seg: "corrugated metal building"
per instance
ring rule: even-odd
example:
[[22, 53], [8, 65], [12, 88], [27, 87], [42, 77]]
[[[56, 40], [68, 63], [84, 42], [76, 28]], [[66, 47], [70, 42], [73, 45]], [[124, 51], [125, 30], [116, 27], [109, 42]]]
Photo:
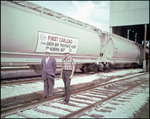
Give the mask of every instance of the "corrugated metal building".
[[149, 1], [110, 1], [110, 10], [109, 27], [109, 32], [114, 33], [121, 36], [129, 39], [138, 43], [142, 44], [142, 42], [144, 39], [144, 35], [145, 23], [147, 27], [147, 36], [146, 40], [149, 41], [150, 37], [149, 39]]

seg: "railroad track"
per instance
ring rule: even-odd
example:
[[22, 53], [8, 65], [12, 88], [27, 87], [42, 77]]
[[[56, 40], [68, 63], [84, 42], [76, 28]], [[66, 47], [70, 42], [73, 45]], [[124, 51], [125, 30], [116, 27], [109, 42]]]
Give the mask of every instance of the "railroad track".
[[1, 71], [5, 71], [18, 70], [30, 70], [32, 69], [28, 66], [23, 66], [25, 67], [1, 67]]
[[[14, 77], [14, 76], [7, 78], [1, 78], [1, 84], [12, 84], [19, 83], [30, 82], [37, 81], [41, 80], [41, 75], [37, 74], [39, 75], [24, 76]], [[74, 76], [79, 75], [90, 75], [92, 72], [88, 74], [86, 74], [80, 71], [78, 71], [74, 73]], [[60, 72], [58, 72], [54, 75], [56, 75], [55, 78], [58, 78], [60, 76]], [[121, 69], [117, 70], [119, 69], [114, 69], [111, 71], [118, 71]], [[138, 72], [141, 73], [143, 72]]]
[[[117, 81], [111, 81], [106, 83], [100, 84], [90, 87], [88, 87], [84, 89], [71, 92], [71, 97], [69, 102], [67, 105], [63, 104], [63, 98], [64, 94], [42, 100], [13, 107], [6, 109], [1, 110], [1, 118], [10, 117], [18, 117], [32, 118], [45, 117], [54, 118], [58, 117], [61, 118], [82, 117], [86, 115], [86, 116], [93, 117], [103, 117], [103, 115], [95, 114], [90, 113], [90, 116], [87, 112], [93, 108], [97, 107], [102, 104], [115, 98], [121, 95], [126, 92], [130, 91], [135, 88], [141, 85], [143, 85], [148, 88], [149, 86], [148, 81], [150, 81], [146, 78], [137, 78], [143, 75], [148, 75], [148, 73], [142, 73], [142, 74], [131, 77], [127, 77]], [[122, 101], [127, 101], [125, 100], [119, 100]], [[105, 111], [104, 109], [100, 111]]]
[[[33, 71], [30, 67], [30, 69], [26, 69], [19, 67], [15, 68], [11, 68], [11, 70], [8, 68], [4, 69], [3, 70], [1, 66], [2, 71], [1, 72], [2, 77], [1, 75], [1, 81], [4, 81], [2, 82], [7, 81], [16, 80], [29, 78], [36, 77], [41, 77], [41, 73], [38, 73], [34, 72], [34, 69]], [[56, 69], [56, 70], [55, 74], [58, 75], [60, 74], [60, 69]]]
[[[41, 75], [36, 75], [38, 76], [30, 76], [20, 77], [14, 78], [10, 78], [3, 80], [1, 80], [1, 85], [4, 84], [10, 84], [23, 83], [32, 82], [41, 81], [42, 80]], [[74, 75], [74, 76], [81, 75], [88, 75], [90, 74], [85, 74], [80, 72], [76, 72]], [[60, 76], [60, 74], [56, 74], [55, 78], [59, 78]]]
[[1, 84], [8, 84], [21, 83], [29, 81], [33, 81], [33, 78], [35, 82], [36, 81], [41, 80], [41, 75], [36, 75], [38, 76], [31, 76], [21, 77], [13, 78], [1, 79]]

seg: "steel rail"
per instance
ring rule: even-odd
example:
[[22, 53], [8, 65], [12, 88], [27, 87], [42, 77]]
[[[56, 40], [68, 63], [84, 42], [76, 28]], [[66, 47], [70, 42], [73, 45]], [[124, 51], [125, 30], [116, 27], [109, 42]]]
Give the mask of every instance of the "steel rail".
[[110, 84], [111, 84], [125, 80], [132, 78], [133, 78], [147, 74], [149, 73], [144, 73], [142, 74], [131, 77], [127, 77], [123, 79], [119, 80], [106, 83], [102, 84], [95, 84], [94, 86], [86, 87], [86, 88], [75, 91], [74, 91], [71, 93], [69, 94], [76, 94], [80, 92], [83, 92], [87, 90], [93, 89], [99, 86], [104, 86]]
[[[1, 85], [4, 84], [12, 84], [26, 82], [34, 81], [38, 81], [42, 80], [42, 79], [41, 75], [32, 75], [34, 76], [29, 76], [19, 77], [15, 77], [9, 78], [1, 79]], [[60, 73], [56, 73], [55, 75], [55, 79], [56, 78], [60, 77]], [[74, 74], [74, 76], [79, 75], [81, 74], [77, 72]], [[35, 79], [26, 79], [27, 78], [37, 78]], [[18, 80], [20, 79], [24, 79], [25, 80]], [[2, 80], [3, 80], [3, 81], [2, 82]], [[5, 80], [6, 80], [6, 81], [5, 82]]]
[[41, 77], [40, 78], [34, 79], [29, 79], [17, 81], [16, 80], [14, 81], [9, 81], [1, 82], [1, 86], [3, 84], [11, 84], [24, 83], [25, 82], [26, 83], [30, 82], [41, 81], [42, 80]]
[[[36, 101], [24, 104], [12, 107], [5, 109], [1, 109], [1, 117], [14, 113], [15, 113], [21, 110], [26, 110], [24, 109], [30, 108], [34, 106], [39, 105], [42, 103], [47, 102], [49, 100], [51, 100], [63, 97], [64, 95], [65, 97], [65, 94], [61, 94], [61, 95], [56, 96], [49, 98], [48, 98], [41, 100]], [[139, 75], [138, 75], [130, 77], [129, 77], [119, 80], [106, 83], [92, 86], [84, 88], [84, 89], [77, 90], [69, 93], [71, 94], [75, 94], [86, 91], [87, 90], [93, 89], [97, 87], [104, 86], [110, 84], [111, 84], [125, 80], [132, 78], [133, 78], [147, 74], [149, 73], [144, 73]]]
[[118, 93], [108, 97], [108, 98], [103, 99], [92, 104], [82, 108], [78, 110], [68, 114], [69, 115], [66, 115], [59, 118], [73, 118], [78, 115], [78, 117], [80, 113], [83, 113], [89, 110], [93, 107], [100, 105], [105, 102], [121, 94], [134, 88], [150, 80], [145, 80], [147, 81], [144, 81], [133, 86], [128, 88], [129, 89], [122, 90], [124, 91], [118, 92]]
[[8, 68], [4, 67], [1, 67], [1, 71], [6, 71], [19, 70], [33, 70], [29, 67], [6, 67]]
[[[41, 77], [41, 75], [34, 75], [36, 76], [31, 76], [19, 77], [15, 77], [7, 79], [1, 79], [1, 85], [4, 84], [11, 84], [24, 82], [31, 81], [35, 81], [40, 80], [38, 77], [42, 78]], [[39, 79], [33, 79], [35, 80], [31, 79], [25, 79], [28, 78], [38, 78]], [[24, 79], [25, 80], [20, 80], [20, 79]]]

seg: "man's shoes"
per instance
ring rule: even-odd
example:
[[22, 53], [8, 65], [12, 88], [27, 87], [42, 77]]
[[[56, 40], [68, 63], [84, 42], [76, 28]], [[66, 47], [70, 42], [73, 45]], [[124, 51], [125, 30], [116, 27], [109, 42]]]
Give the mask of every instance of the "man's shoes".
[[45, 96], [40, 99], [44, 99], [48, 97], [46, 96]]
[[67, 100], [65, 99], [62, 101], [65, 102]]
[[63, 103], [65, 104], [69, 103], [69, 100], [67, 100]]

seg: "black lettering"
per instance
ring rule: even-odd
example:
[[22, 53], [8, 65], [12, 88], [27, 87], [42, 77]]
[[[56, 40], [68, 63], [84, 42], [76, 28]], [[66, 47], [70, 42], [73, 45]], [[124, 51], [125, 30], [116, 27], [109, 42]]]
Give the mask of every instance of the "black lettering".
[[53, 51], [59, 51], [59, 48], [51, 47], [50, 50]]
[[45, 45], [46, 43], [42, 41], [41, 44]]
[[68, 44], [60, 44], [61, 48], [62, 47], [70, 48], [70, 44], [66, 45]]
[[47, 47], [46, 45], [46, 49], [49, 49], [48, 45]]
[[52, 46], [54, 46], [54, 43], [52, 42], [47, 42], [47, 45]]
[[59, 46], [59, 43], [55, 43], [55, 46]]
[[64, 52], [65, 48], [61, 48], [61, 51]]
[[71, 48], [75, 49], [76, 47], [76, 45], [71, 45]]

